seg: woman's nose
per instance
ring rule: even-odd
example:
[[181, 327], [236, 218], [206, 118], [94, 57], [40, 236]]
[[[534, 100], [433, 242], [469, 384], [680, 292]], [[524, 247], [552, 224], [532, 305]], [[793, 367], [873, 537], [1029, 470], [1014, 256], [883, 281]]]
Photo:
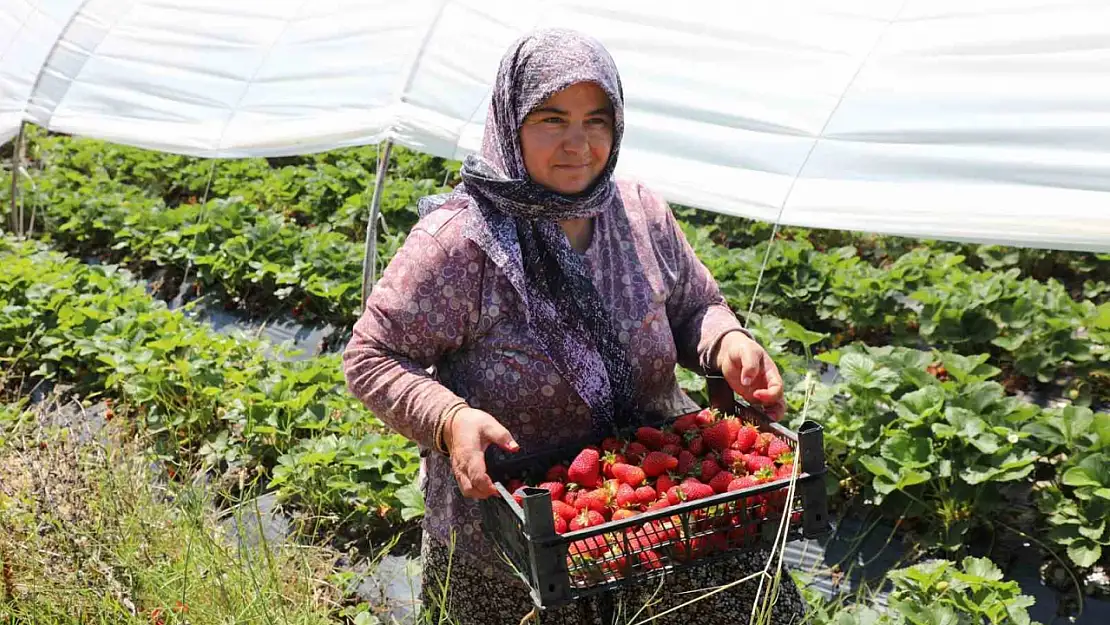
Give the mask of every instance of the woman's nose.
[[579, 124], [570, 124], [562, 146], [566, 152], [577, 155], [588, 151], [588, 136], [583, 125]]

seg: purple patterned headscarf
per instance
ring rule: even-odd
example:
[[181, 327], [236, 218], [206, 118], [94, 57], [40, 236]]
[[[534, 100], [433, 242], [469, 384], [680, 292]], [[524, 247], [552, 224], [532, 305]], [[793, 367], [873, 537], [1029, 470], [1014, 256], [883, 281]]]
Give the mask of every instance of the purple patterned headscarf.
[[[612, 177], [623, 133], [623, 91], [614, 61], [597, 40], [568, 29], [544, 29], [519, 38], [504, 55], [495, 81], [480, 154], [467, 157], [461, 170], [463, 182], [449, 195], [424, 198], [420, 204], [421, 215], [446, 204], [469, 203], [471, 207], [463, 235], [475, 242], [504, 273], [524, 303], [529, 327], [561, 374], [591, 409], [596, 433], [633, 423], [635, 406], [631, 367], [626, 348], [622, 345], [581, 256], [572, 249], [558, 221], [590, 217], [615, 209], [620, 200]], [[525, 168], [518, 132], [527, 114], [556, 92], [578, 82], [595, 82], [608, 96], [614, 114], [613, 141], [607, 166], [590, 187], [575, 196], [555, 192], [531, 180]]]

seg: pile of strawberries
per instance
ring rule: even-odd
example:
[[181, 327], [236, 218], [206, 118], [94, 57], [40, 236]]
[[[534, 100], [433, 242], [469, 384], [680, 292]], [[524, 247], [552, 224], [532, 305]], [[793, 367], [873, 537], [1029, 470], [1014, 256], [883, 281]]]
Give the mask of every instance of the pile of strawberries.
[[[598, 446], [585, 447], [570, 464], [551, 467], [538, 487], [550, 490], [555, 528], [559, 534], [632, 518], [639, 514], [791, 477], [794, 470], [794, 452], [785, 440], [734, 417], [724, 417], [712, 408], [681, 417], [665, 428], [639, 427], [630, 442], [608, 437]], [[786, 491], [776, 491], [727, 505], [693, 511], [693, 521], [685, 525], [691, 534], [684, 535], [680, 518], [669, 517], [570, 544], [568, 566], [572, 574], [623, 576], [632, 567], [647, 569], [662, 568], [667, 557], [683, 561], [749, 542], [772, 507], [780, 511]], [[520, 505], [523, 482], [515, 479], [506, 486]], [[800, 521], [796, 512], [791, 522]]]

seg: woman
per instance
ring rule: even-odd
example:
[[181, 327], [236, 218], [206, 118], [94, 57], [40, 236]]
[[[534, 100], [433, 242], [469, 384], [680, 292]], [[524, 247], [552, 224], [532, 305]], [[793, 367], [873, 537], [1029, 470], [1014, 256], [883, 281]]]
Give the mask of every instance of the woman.
[[[778, 416], [782, 414], [782, 381], [772, 360], [744, 329], [726, 305], [715, 282], [687, 244], [665, 200], [639, 183], [612, 180], [624, 129], [622, 87], [612, 58], [597, 41], [570, 30], [542, 30], [519, 39], [505, 54], [496, 80], [480, 155], [465, 160], [461, 184], [453, 193], [422, 201], [422, 217], [373, 290], [343, 357], [349, 389], [379, 418], [429, 452], [425, 455], [424, 586], [427, 607], [437, 599], [451, 557], [447, 612], [457, 623], [516, 623], [532, 608], [528, 592], [482, 536], [477, 500], [495, 494], [482, 454], [489, 445], [529, 453], [633, 422], [644, 413], [676, 414], [697, 409], [676, 384], [674, 366], [721, 371], [734, 390]], [[674, 576], [655, 611], [690, 599], [673, 591], [726, 583], [762, 568], [765, 557], [752, 556]], [[695, 621], [731, 623], [747, 617], [756, 583], [748, 583], [698, 604], [695, 613], [723, 615]], [[787, 578], [776, 611], [776, 623], [788, 623], [802, 614], [797, 592]], [[543, 622], [585, 623], [577, 605], [544, 613]], [[638, 607], [645, 597], [628, 590], [620, 601]], [[691, 622], [689, 612], [683, 612], [673, 622]]]

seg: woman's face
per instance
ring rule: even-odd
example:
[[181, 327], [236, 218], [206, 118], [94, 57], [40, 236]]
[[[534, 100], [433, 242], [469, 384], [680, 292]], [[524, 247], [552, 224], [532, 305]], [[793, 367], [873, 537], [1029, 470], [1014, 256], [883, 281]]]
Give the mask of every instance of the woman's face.
[[525, 166], [529, 175], [533, 181], [559, 193], [576, 194], [586, 190], [605, 169], [612, 145], [614, 120], [609, 99], [603, 90], [595, 83], [583, 82], [574, 84], [554, 94], [530, 112], [523, 121], [520, 131], [520, 143]]

